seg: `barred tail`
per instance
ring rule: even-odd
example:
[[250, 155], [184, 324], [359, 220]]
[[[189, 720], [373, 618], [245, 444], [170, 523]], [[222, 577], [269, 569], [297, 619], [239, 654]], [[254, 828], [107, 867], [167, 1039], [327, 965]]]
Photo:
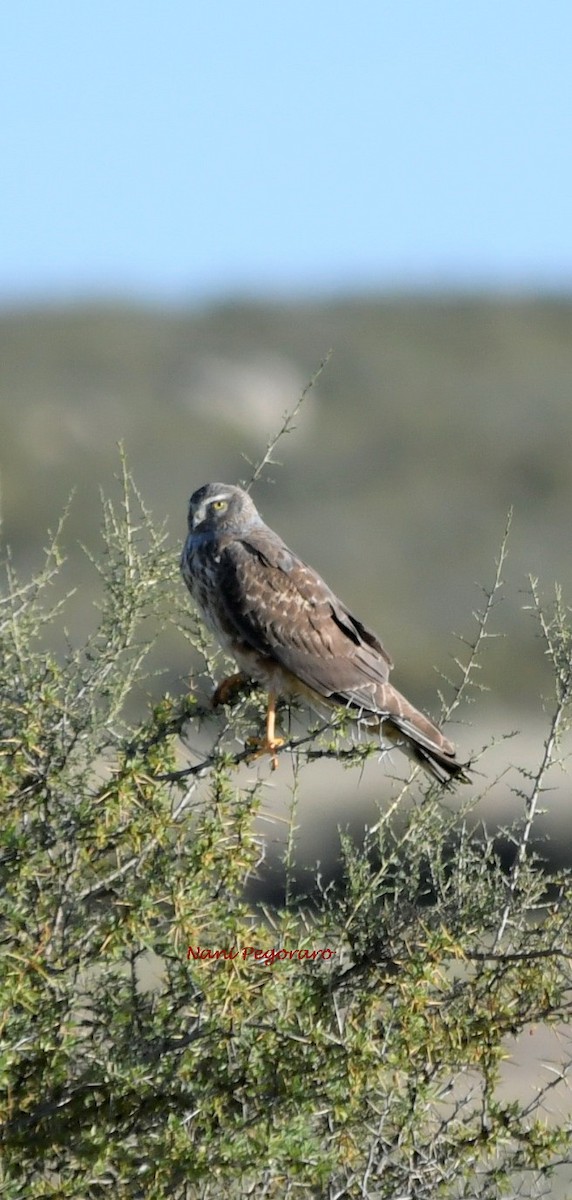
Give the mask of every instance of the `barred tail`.
[[388, 683], [378, 689], [382, 722], [383, 734], [395, 742], [415, 761], [419, 763], [431, 774], [442, 783], [448, 783], [456, 779], [462, 782], [470, 782], [470, 777], [467, 772], [468, 764], [459, 762], [456, 757], [455, 747], [433, 723], [425, 715], [415, 708], [394, 688]]

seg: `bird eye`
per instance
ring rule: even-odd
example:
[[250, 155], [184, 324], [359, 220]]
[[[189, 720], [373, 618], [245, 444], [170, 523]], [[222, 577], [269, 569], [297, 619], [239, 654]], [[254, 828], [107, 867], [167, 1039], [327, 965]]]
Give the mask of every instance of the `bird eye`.
[[227, 500], [215, 500], [212, 504], [213, 509], [218, 511], [222, 511], [228, 507]]

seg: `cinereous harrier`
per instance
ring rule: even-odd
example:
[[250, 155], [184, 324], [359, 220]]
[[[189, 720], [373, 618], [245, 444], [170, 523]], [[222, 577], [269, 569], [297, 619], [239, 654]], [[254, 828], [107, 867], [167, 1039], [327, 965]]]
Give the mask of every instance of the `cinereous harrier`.
[[240, 674], [224, 681], [215, 691], [214, 704], [225, 700], [234, 686], [250, 678], [268, 690], [266, 737], [258, 743], [258, 753], [269, 753], [276, 767], [276, 751], [283, 741], [275, 735], [276, 699], [282, 695], [300, 695], [315, 707], [345, 707], [353, 716], [383, 733], [442, 782], [465, 777], [465, 766], [456, 759], [454, 746], [427, 717], [417, 710], [388, 682], [392, 660], [376, 636], [354, 617], [313, 569], [302, 562], [261, 518], [250, 496], [240, 487], [211, 482], [194, 492], [189, 504], [188, 533], [181, 560], [181, 570], [192, 597], [209, 627], [236, 661]]

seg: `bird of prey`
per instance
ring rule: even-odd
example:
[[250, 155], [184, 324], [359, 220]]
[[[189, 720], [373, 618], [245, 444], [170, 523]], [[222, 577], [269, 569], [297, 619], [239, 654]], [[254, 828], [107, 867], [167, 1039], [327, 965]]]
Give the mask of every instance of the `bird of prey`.
[[261, 517], [248, 493], [239, 487], [215, 482], [200, 487], [190, 498], [187, 536], [180, 564], [184, 580], [204, 620], [238, 665], [239, 674], [223, 681], [216, 690], [213, 703], [225, 702], [233, 688], [249, 680], [261, 684], [268, 694], [265, 738], [258, 742], [258, 753], [270, 753], [273, 767], [277, 765], [276, 751], [283, 741], [275, 733], [276, 702], [279, 696], [301, 696], [320, 712], [324, 706], [345, 707], [352, 716], [379, 731], [444, 784], [456, 778], [467, 780], [466, 765], [457, 760], [454, 746], [436, 726], [389, 683], [392, 660], [377, 636], [359, 621], [314, 570], [295, 555]]

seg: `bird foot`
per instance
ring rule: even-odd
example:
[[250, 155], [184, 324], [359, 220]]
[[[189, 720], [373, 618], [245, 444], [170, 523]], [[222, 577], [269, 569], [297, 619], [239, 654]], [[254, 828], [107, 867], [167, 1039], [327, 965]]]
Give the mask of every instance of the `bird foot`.
[[211, 703], [213, 708], [221, 705], [225, 705], [235, 700], [240, 692], [248, 682], [244, 675], [238, 673], [224, 679], [218, 685], [213, 695]]
[[285, 738], [275, 737], [270, 739], [266, 736], [260, 738], [255, 736], [246, 739], [246, 744], [251, 750], [249, 757], [249, 762], [265, 754], [271, 755], [271, 769], [276, 770], [278, 766], [278, 758], [275, 751], [280, 747], [285, 744]]

